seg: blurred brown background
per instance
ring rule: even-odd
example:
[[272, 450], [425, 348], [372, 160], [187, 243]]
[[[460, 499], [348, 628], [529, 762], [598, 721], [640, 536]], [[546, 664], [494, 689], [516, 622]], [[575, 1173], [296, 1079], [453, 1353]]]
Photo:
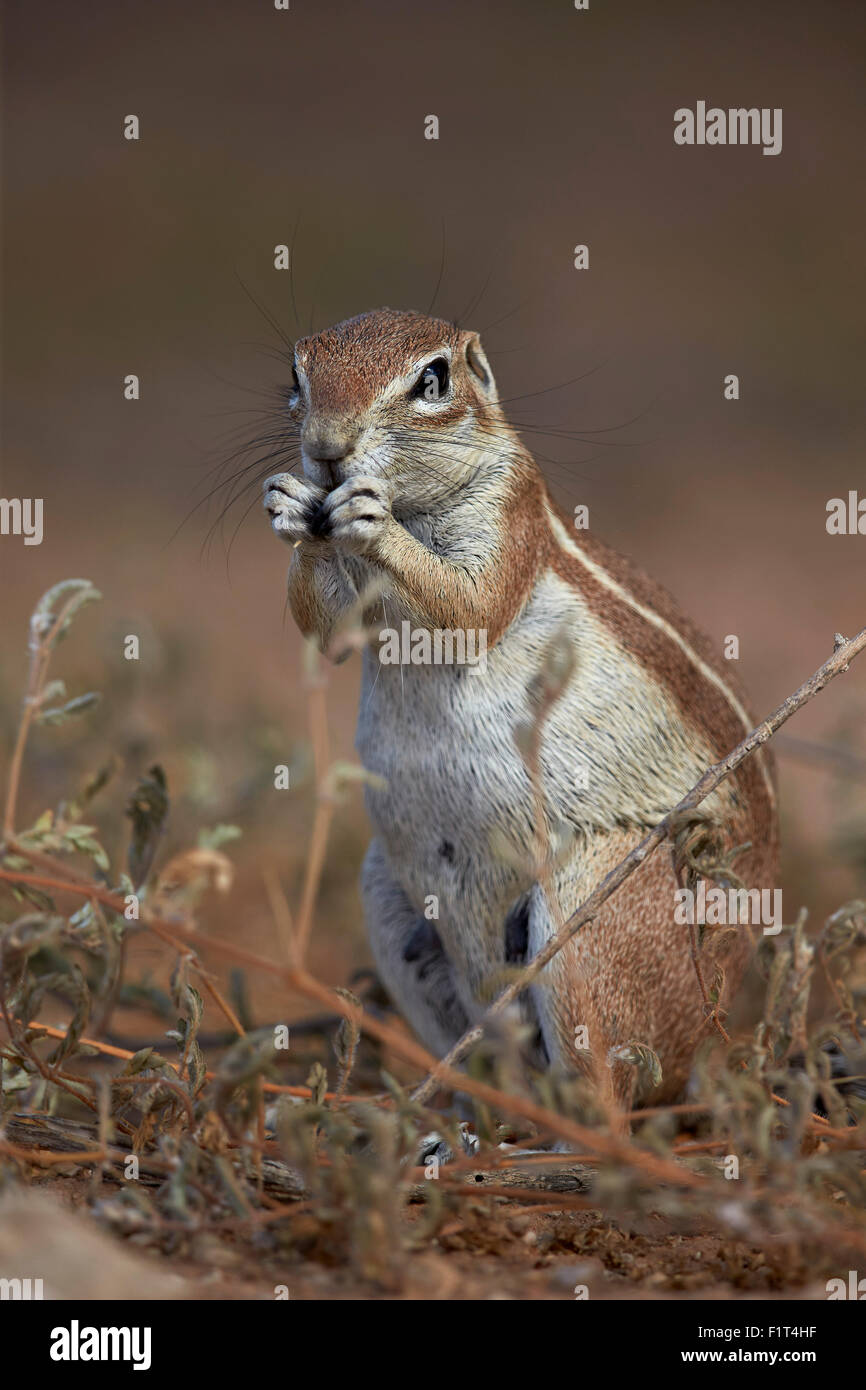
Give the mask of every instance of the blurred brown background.
[[[236, 892], [212, 908], [213, 929], [277, 951], [260, 870], [274, 864], [296, 904], [311, 809], [299, 640], [282, 601], [288, 555], [270, 535], [252, 487], [207, 546], [225, 492], [178, 526], [213, 485], [212, 469], [261, 428], [259, 391], [285, 381], [277, 338], [246, 296], [241, 280], [292, 337], [296, 330], [289, 276], [273, 269], [274, 244], [294, 242], [294, 293], [301, 332], [380, 304], [428, 309], [444, 314], [481, 330], [504, 397], [523, 397], [513, 407], [564, 505], [589, 504], [592, 527], [664, 582], [717, 642], [734, 632], [755, 712], [765, 714], [830, 654], [834, 632], [859, 630], [866, 614], [866, 538], [826, 535], [826, 500], [866, 486], [863, 449], [863, 7], [855, 3], [600, 4], [578, 14], [569, 1], [410, 4], [295, 0], [285, 14], [265, 0], [40, 2], [3, 3], [3, 495], [45, 498], [45, 542], [37, 548], [3, 537], [0, 721], [8, 750], [25, 672], [25, 620], [39, 594], [60, 577], [83, 574], [104, 591], [56, 662], [72, 693], [94, 686], [107, 692], [101, 711], [75, 726], [35, 733], [24, 786], [22, 824], [66, 792], [113, 747], [126, 761], [101, 810], [106, 843], [114, 853], [125, 843], [124, 798], [138, 772], [163, 761], [175, 802], [168, 849], [187, 843], [197, 826], [232, 820], [243, 827]], [[789, 726], [789, 736], [847, 748], [848, 767], [780, 743], [787, 918], [803, 903], [813, 920], [864, 887], [866, 665], [858, 664]], [[354, 883], [367, 832], [357, 797], [337, 815], [312, 965], [337, 982], [366, 959]], [[679, 148], [673, 142], [673, 110], [697, 103], [784, 108], [783, 153], [772, 159], [756, 148]], [[330, 676], [334, 751], [350, 756], [359, 668], [353, 662]], [[291, 762], [295, 791], [273, 791], [273, 764]], [[124, 634], [141, 635], [142, 661], [123, 661]], [[141, 401], [123, 400], [123, 377], [140, 374]], [[740, 375], [740, 402], [723, 400], [723, 376]], [[590, 245], [590, 270], [572, 269], [574, 244]], [[139, 143], [122, 138], [127, 113], [141, 118]], [[427, 114], [440, 117], [439, 142], [422, 138]]]

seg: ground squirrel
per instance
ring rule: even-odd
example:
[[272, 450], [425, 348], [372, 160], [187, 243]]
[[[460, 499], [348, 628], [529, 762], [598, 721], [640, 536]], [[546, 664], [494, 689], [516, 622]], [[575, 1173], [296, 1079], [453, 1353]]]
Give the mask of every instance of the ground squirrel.
[[[296, 343], [288, 415], [301, 443], [304, 478], [281, 472], [265, 483], [265, 505], [275, 532], [294, 546], [287, 587], [294, 619], [332, 655], [334, 634], [364, 593], [374, 593], [367, 616], [375, 629], [484, 633], [485, 669], [444, 662], [383, 664], [378, 631], [364, 648], [357, 746], [362, 762], [385, 781], [366, 790], [375, 835], [362, 868], [362, 891], [367, 928], [378, 970], [395, 1003], [429, 1048], [441, 1056], [482, 1012], [505, 968], [532, 955], [603, 877], [695, 782], [704, 768], [740, 742], [751, 723], [728, 664], [680, 612], [666, 592], [557, 509], [536, 463], [506, 419], [478, 334], [421, 314], [384, 309], [361, 315]], [[524, 999], [541, 1062], [590, 1071], [620, 1106], [632, 1105], [638, 1069], [615, 1051], [637, 1041], [657, 1053], [664, 1078], [654, 1097], [671, 1098], [683, 1088], [697, 1046], [708, 1030], [686, 928], [674, 921], [676, 879], [669, 847], [661, 847], [551, 963]], [[705, 804], [724, 828], [726, 844], [752, 844], [736, 861], [737, 872], [749, 888], [770, 888], [777, 877], [777, 820], [771, 766], [762, 749]], [[542, 726], [538, 764], [552, 864], [545, 891], [532, 864], [537, 801], [516, 732], [537, 717], [539, 671], [557, 646], [572, 652], [572, 664]], [[749, 932], [739, 927], [719, 948], [727, 1000], [738, 984], [749, 953]]]

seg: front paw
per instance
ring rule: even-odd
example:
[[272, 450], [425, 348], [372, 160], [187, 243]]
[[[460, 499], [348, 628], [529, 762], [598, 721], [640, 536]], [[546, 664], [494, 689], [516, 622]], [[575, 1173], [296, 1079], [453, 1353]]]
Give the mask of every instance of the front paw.
[[319, 509], [313, 528], [316, 533], [327, 538], [340, 548], [358, 554], [371, 554], [383, 540], [391, 519], [391, 503], [389, 489], [380, 479], [359, 476], [350, 479], [328, 494]]
[[311, 541], [315, 538], [312, 526], [325, 495], [324, 490], [290, 473], [281, 473], [269, 477], [264, 484], [264, 506], [271, 519], [272, 530], [287, 542]]

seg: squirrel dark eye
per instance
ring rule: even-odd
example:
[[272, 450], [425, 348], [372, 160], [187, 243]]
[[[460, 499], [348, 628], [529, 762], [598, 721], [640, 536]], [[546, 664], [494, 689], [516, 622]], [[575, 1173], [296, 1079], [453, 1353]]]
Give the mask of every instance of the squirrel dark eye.
[[411, 392], [412, 398], [436, 401], [446, 394], [449, 384], [449, 368], [447, 360], [443, 356], [433, 360], [425, 366], [418, 378]]
[[300, 383], [296, 369], [293, 363], [292, 368], [292, 383], [291, 394], [300, 394]]

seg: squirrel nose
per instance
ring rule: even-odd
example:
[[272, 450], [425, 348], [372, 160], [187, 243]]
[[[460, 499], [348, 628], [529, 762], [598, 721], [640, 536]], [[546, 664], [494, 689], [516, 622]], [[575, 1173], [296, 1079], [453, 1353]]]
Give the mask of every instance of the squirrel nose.
[[340, 462], [350, 452], [354, 442], [354, 436], [332, 434], [328, 433], [309, 436], [303, 441], [306, 451], [310, 457], [319, 462], [328, 463]]

